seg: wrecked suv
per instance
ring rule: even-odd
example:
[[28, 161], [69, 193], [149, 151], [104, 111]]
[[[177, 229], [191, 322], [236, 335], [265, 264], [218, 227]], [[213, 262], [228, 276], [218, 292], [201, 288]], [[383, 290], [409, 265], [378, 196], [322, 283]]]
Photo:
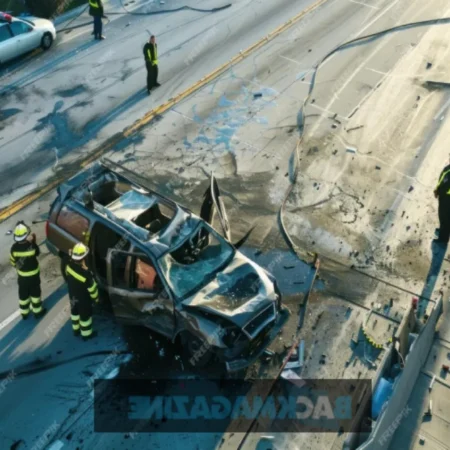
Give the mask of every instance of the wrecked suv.
[[[104, 160], [86, 169], [58, 187], [58, 195], [51, 207], [47, 224], [47, 244], [50, 251], [61, 258], [61, 268], [64, 276], [69, 251], [77, 241], [83, 241], [90, 249], [87, 263], [94, 275], [101, 290], [110, 303], [115, 316], [124, 323], [142, 325], [179, 343], [192, 364], [200, 366], [205, 365], [214, 355], [226, 364], [228, 371], [236, 371], [244, 368], [263, 352], [274, 335], [274, 326], [280, 318], [281, 298], [273, 276], [246, 257], [231, 243], [228, 221], [217, 183], [213, 176], [205, 194], [199, 218], [187, 209], [150, 189], [145, 179], [112, 161]], [[211, 226], [212, 219], [217, 215], [224, 237]]]

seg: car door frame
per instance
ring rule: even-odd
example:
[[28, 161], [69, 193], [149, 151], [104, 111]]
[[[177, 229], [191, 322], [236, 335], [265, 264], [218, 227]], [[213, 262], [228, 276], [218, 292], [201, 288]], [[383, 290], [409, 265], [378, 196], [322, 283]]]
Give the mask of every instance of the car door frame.
[[203, 196], [203, 200], [200, 211], [200, 217], [212, 226], [215, 213], [217, 213], [224, 237], [231, 243], [231, 230], [225, 206], [223, 201], [221, 195], [218, 183], [213, 174], [211, 172], [210, 184]]
[[[163, 278], [154, 259], [147, 253], [138, 247], [132, 246], [129, 251], [118, 250], [113, 248], [108, 250], [107, 257], [107, 288], [111, 305], [117, 319], [125, 323], [144, 326], [153, 330], [172, 339], [176, 332], [177, 327], [176, 324], [175, 304], [170, 291]], [[134, 265], [132, 259], [127, 269], [128, 271], [128, 286], [122, 287], [114, 286], [113, 271], [113, 260], [114, 254], [120, 254], [127, 255], [132, 258], [137, 258], [146, 259], [150, 261], [161, 280], [163, 288], [159, 293], [134, 288], [130, 286], [130, 281], [131, 275]], [[158, 302], [162, 307], [161, 313], [158, 313], [159, 308], [151, 309], [151, 313], [146, 316], [144, 312], [135, 306], [141, 300], [145, 302]], [[134, 300], [135, 305], [133, 306], [128, 303]], [[161, 320], [161, 317], [167, 319], [169, 320]], [[170, 325], [166, 324], [170, 319]]]

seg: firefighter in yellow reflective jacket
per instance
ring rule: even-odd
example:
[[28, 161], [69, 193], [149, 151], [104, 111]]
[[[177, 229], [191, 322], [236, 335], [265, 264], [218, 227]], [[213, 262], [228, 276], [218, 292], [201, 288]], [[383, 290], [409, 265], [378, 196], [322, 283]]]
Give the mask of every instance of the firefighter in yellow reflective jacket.
[[439, 177], [438, 183], [434, 191], [434, 195], [438, 200], [438, 215], [440, 224], [439, 233], [439, 237], [433, 241], [442, 244], [446, 244], [449, 242], [450, 234], [450, 165], [447, 165], [442, 171]]
[[146, 63], [147, 73], [147, 90], [149, 95], [152, 88], [155, 87], [159, 87], [160, 85], [158, 81], [158, 52], [155, 35], [152, 35], [149, 40], [144, 46], [143, 51]]
[[12, 266], [16, 268], [18, 276], [19, 298], [19, 307], [23, 319], [27, 319], [31, 310], [34, 314], [36, 318], [45, 314], [46, 310], [42, 305], [41, 297], [40, 276], [40, 271], [38, 259], [37, 259], [40, 254], [40, 250], [36, 242], [36, 236], [25, 223], [19, 221], [14, 230], [14, 237], [15, 243], [12, 245], [10, 253], [10, 261]]
[[96, 335], [93, 329], [92, 312], [93, 314], [92, 302], [98, 303], [99, 297], [98, 288], [96, 283], [92, 274], [86, 266], [85, 259], [89, 251], [87, 247], [81, 243], [77, 243], [71, 251], [71, 259], [66, 268], [66, 273], [70, 300], [72, 328], [75, 335], [81, 335], [84, 340], [90, 339]]
[[103, 7], [102, 0], [89, 0], [89, 15], [93, 16], [94, 24], [94, 30], [93, 32], [95, 39], [102, 40], [106, 38], [102, 34], [102, 17], [105, 17]]

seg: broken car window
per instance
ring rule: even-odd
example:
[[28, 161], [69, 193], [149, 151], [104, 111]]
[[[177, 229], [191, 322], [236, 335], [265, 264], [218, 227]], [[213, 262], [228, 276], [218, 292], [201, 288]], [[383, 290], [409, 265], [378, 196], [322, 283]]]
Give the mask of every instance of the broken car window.
[[205, 224], [201, 224], [190, 234], [185, 238], [180, 246], [175, 250], [162, 256], [159, 260], [160, 265], [164, 276], [176, 297], [183, 298], [191, 292], [198, 290], [205, 286], [215, 275], [219, 271], [224, 267], [234, 255], [234, 248], [212, 229]]

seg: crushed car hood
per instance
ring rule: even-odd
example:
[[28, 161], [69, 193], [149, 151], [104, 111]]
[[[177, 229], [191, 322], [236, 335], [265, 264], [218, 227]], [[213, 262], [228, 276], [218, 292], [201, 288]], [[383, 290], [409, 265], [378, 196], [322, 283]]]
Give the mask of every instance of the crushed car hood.
[[275, 297], [273, 284], [261, 268], [237, 251], [233, 260], [222, 272], [218, 273], [215, 279], [194, 295], [182, 302], [186, 306], [224, 317], [240, 327], [244, 326], [250, 319], [273, 303]]

